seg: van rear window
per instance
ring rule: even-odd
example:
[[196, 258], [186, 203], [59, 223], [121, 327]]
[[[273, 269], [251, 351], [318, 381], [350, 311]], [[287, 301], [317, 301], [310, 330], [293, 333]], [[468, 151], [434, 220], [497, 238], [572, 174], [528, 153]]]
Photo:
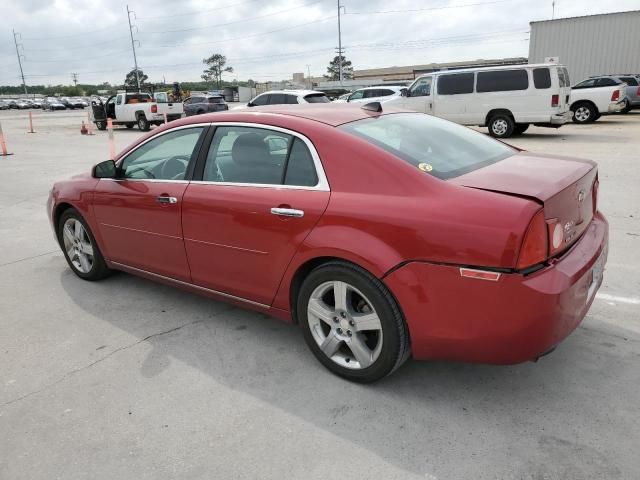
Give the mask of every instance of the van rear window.
[[528, 75], [526, 70], [521, 69], [515, 70], [502, 70], [479, 72], [477, 80], [476, 91], [480, 93], [485, 92], [514, 91], [528, 89]]
[[551, 79], [550, 72], [549, 68], [534, 68], [533, 73], [534, 85], [536, 89], [547, 89], [551, 87]]

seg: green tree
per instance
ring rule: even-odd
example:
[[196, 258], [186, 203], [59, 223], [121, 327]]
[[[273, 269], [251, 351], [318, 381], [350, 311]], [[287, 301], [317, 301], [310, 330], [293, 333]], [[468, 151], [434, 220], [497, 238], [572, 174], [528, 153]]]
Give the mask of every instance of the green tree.
[[[329, 80], [340, 80], [339, 70], [340, 60], [340, 56], [335, 56], [333, 60], [329, 64], [327, 68], [327, 74], [324, 75], [325, 78]], [[353, 78], [353, 71], [352, 62], [348, 60], [342, 55], [342, 65], [343, 79], [347, 80]]]
[[233, 68], [225, 65], [227, 61], [226, 56], [219, 54], [212, 54], [209, 58], [203, 59], [203, 63], [208, 67], [203, 72], [201, 78], [207, 82], [215, 81], [218, 89], [221, 87], [221, 77], [224, 72], [233, 72]]
[[[136, 76], [136, 71], [137, 70], [133, 69], [127, 73], [125, 79], [124, 83], [125, 87], [138, 88]], [[139, 87], [141, 88], [145, 82], [148, 78], [141, 69], [138, 69], [138, 78], [140, 83]]]

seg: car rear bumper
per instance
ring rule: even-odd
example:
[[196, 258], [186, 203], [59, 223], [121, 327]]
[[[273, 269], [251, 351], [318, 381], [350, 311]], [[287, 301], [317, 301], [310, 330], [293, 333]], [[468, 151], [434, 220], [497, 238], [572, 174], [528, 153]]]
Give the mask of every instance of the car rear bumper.
[[599, 212], [581, 238], [560, 258], [551, 262], [549, 266], [527, 276], [516, 273], [503, 273], [496, 282], [462, 277], [458, 266], [413, 262], [406, 264], [383, 279], [399, 302], [409, 328], [413, 356], [417, 359], [440, 359], [498, 364], [513, 364], [537, 358], [552, 349], [572, 332], [584, 318], [600, 285], [602, 277], [598, 274], [606, 261], [608, 241], [608, 222]]
[[562, 125], [567, 123], [571, 121], [572, 119], [573, 112], [570, 111], [570, 110], [566, 110], [568, 111], [562, 113], [556, 114], [551, 116], [550, 121], [551, 125]]
[[611, 102], [608, 107], [608, 113], [615, 113], [619, 112], [625, 108], [626, 106], [626, 102], [623, 98], [623, 100], [616, 102]]

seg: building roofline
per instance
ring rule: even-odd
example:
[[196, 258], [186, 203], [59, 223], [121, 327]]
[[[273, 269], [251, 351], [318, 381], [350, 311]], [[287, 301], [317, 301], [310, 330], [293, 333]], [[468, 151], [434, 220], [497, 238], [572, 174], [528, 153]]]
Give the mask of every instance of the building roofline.
[[634, 13], [640, 13], [640, 10], [631, 10], [629, 11], [612, 12], [604, 13], [594, 14], [569, 17], [565, 17], [554, 19], [543, 20], [533, 21], [529, 22], [530, 25], [537, 23], [557, 22], [559, 21], [576, 19], [581, 18], [585, 18], [601, 16], [617, 15], [621, 14]]

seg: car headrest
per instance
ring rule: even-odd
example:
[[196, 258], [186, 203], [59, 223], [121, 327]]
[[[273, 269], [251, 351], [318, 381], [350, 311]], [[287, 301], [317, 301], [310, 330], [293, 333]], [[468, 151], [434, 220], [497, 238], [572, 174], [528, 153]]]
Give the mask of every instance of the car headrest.
[[270, 157], [269, 147], [264, 141], [261, 135], [254, 133], [244, 133], [235, 139], [231, 152], [232, 160], [236, 165], [251, 166], [263, 166], [268, 164]]

